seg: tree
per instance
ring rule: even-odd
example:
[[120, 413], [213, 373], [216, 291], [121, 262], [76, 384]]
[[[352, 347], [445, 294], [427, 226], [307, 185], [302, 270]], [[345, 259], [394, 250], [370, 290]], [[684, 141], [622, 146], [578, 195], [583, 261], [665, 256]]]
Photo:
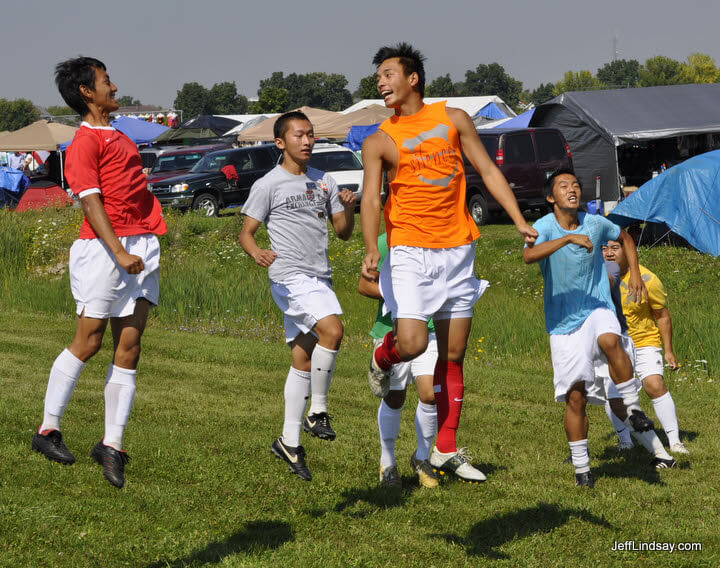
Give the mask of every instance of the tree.
[[221, 82], [213, 85], [209, 92], [211, 114], [244, 114], [248, 108], [248, 100], [244, 95], [238, 94], [235, 82]]
[[683, 69], [683, 64], [670, 58], [663, 56], [656, 56], [647, 60], [641, 70], [640, 68], [638, 86], [644, 87], [655, 86], [681, 84], [683, 81], [682, 73]]
[[715, 83], [720, 82], [720, 69], [716, 66], [713, 58], [706, 54], [698, 53], [694, 53], [687, 57], [687, 63], [682, 66], [681, 75], [683, 83]]
[[478, 95], [496, 95], [502, 99], [505, 103], [512, 107], [516, 107], [519, 101], [520, 94], [522, 90], [522, 82], [515, 79], [506, 73], [502, 65], [496, 63], [492, 63], [488, 65], [482, 64], [478, 65], [474, 71], [470, 70], [466, 71], [464, 85], [461, 93], [469, 96]]
[[567, 71], [562, 80], [555, 84], [553, 92], [556, 97], [564, 92], [575, 91], [581, 91], [599, 89], [602, 85], [592, 74], [589, 70], [582, 70], [579, 72]]
[[288, 100], [289, 96], [288, 92], [285, 88], [270, 86], [259, 91], [259, 100], [251, 104], [250, 111], [257, 114], [283, 112], [288, 109]]
[[375, 99], [379, 97], [377, 89], [377, 82], [375, 73], [361, 79], [357, 90], [353, 94], [353, 99], [357, 100], [368, 99]]
[[455, 86], [452, 81], [449, 74], [447, 74], [436, 78], [426, 86], [426, 92], [427, 96], [434, 97], [448, 97], [455, 96]]
[[640, 63], [635, 59], [629, 60], [621, 59], [606, 64], [597, 71], [597, 79], [607, 88], [635, 87], [638, 85], [640, 69]]
[[50, 106], [45, 110], [52, 116], [78, 115], [75, 111], [68, 106]]
[[136, 99], [129, 95], [125, 95], [118, 98], [116, 96], [116, 101], [120, 107], [124, 107], [141, 106], [142, 104], [141, 100]]
[[178, 92], [173, 104], [175, 108], [183, 111], [183, 116], [187, 119], [195, 117], [199, 115], [210, 114], [211, 109], [208, 90], [197, 82], [185, 83]]
[[284, 76], [283, 72], [273, 72], [269, 78], [260, 81], [258, 95], [261, 99], [263, 91], [269, 88], [282, 89], [287, 92], [287, 106], [282, 111], [298, 108], [302, 106], [308, 106], [338, 111], [344, 109], [352, 103], [352, 96], [346, 87], [348, 82], [345, 76], [341, 74], [329, 74], [321, 72], [316, 72], [302, 75], [294, 73]]
[[0, 99], [0, 131], [6, 130], [13, 131], [24, 127], [31, 124], [39, 119], [40, 114], [31, 101], [24, 99], [18, 99], [11, 101], [4, 99]]
[[554, 84], [550, 83], [540, 84], [537, 88], [530, 92], [529, 101], [533, 103], [536, 106], [546, 102], [551, 99], [555, 96], [554, 91]]

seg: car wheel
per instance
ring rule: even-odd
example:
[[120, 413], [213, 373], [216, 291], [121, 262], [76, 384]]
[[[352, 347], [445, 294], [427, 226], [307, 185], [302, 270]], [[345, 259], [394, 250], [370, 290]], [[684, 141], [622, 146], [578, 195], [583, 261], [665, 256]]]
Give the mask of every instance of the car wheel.
[[469, 198], [468, 207], [469, 211], [473, 219], [477, 225], [482, 225], [487, 224], [490, 216], [485, 198], [479, 193], [475, 193]]
[[211, 194], [205, 193], [199, 195], [194, 199], [192, 208], [196, 210], [204, 212], [207, 217], [218, 216], [219, 207], [217, 198]]

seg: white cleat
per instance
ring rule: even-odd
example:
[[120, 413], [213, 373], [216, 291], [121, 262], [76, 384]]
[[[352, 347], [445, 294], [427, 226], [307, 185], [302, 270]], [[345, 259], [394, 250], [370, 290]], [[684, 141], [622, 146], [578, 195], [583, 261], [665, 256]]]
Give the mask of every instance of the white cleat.
[[449, 472], [452, 473], [462, 481], [470, 483], [478, 483], [486, 481], [486, 476], [479, 470], [471, 465], [471, 459], [466, 452], [466, 448], [462, 448], [455, 452], [449, 453], [441, 453], [434, 446], [429, 461], [435, 471], [441, 475], [444, 475]]
[[678, 442], [673, 444], [670, 446], [670, 452], [678, 454], [683, 454], [687, 455], [690, 453], [687, 449], [682, 442]]

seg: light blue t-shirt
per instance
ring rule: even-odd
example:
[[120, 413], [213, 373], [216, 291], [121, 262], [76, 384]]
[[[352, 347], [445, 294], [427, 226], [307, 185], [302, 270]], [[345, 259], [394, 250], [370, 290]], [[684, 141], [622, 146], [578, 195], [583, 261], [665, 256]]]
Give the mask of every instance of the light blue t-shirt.
[[533, 226], [538, 232], [536, 244], [557, 239], [569, 234], [582, 234], [587, 236], [593, 244], [593, 251], [589, 254], [586, 248], [570, 243], [539, 262], [544, 281], [544, 304], [547, 332], [552, 335], [569, 333], [581, 326], [593, 310], [606, 307], [614, 312], [608, 277], [600, 245], [609, 240], [618, 240], [621, 228], [600, 215], [590, 215], [579, 211], [578, 215], [579, 227], [572, 231], [565, 230], [558, 223], [552, 212], [538, 220]]

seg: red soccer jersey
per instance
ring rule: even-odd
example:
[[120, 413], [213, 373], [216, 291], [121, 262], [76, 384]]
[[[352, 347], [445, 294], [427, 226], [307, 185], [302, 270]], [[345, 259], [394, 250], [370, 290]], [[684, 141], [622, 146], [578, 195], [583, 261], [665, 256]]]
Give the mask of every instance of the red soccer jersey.
[[[149, 233], [160, 235], [167, 232], [160, 204], [147, 188], [146, 177], [142, 170], [142, 161], [136, 146], [127, 136], [111, 127], [92, 127], [83, 122], [67, 151], [66, 177], [75, 195], [81, 196], [99, 192], [107, 215], [117, 236], [128, 236]], [[83, 239], [98, 238], [85, 217], [78, 238]]]

